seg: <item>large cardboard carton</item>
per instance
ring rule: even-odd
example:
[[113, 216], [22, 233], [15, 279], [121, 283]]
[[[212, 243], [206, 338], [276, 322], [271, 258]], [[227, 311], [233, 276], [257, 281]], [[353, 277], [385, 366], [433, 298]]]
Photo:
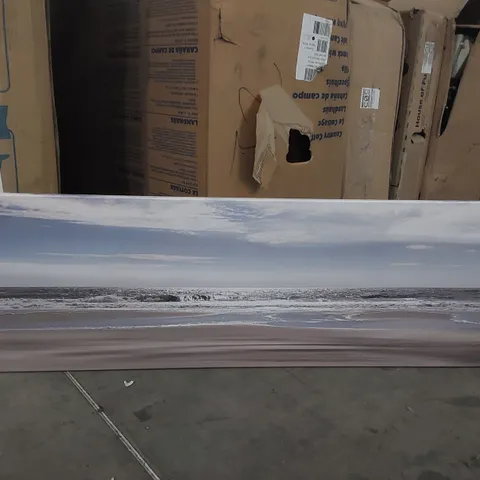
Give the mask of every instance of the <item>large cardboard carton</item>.
[[0, 170], [4, 192], [36, 193], [58, 193], [57, 160], [57, 152], [49, 45], [49, 34], [47, 22], [45, 2], [40, 0], [3, 0], [0, 4]]
[[196, 0], [147, 0], [148, 87], [146, 98], [146, 161], [149, 193], [153, 195], [231, 196], [339, 198], [341, 194], [347, 145], [345, 118], [349, 81], [349, 35], [346, 0], [298, 0], [294, 2], [280, 2], [276, 0], [232, 0], [228, 2]]
[[401, 200], [418, 200], [424, 171], [432, 125], [434, 109], [442, 60], [443, 49], [447, 25], [447, 19], [440, 15], [425, 11], [413, 10], [402, 14], [405, 26], [407, 45], [404, 75], [392, 163], [390, 198]]
[[[480, 97], [478, 90], [480, 79], [480, 40], [477, 27], [469, 28], [455, 27], [451, 22], [446, 34], [444, 57], [440, 78], [440, 83], [434, 115], [434, 126], [429, 148], [421, 195], [421, 199], [438, 200], [480, 200]], [[461, 62], [466, 58], [466, 63]]]
[[348, 138], [348, 148], [343, 197], [353, 199], [388, 199], [390, 168], [394, 131], [403, 69], [404, 47], [404, 35], [402, 19], [399, 13], [373, 0], [351, 0], [349, 20], [350, 30], [350, 86], [347, 118]]

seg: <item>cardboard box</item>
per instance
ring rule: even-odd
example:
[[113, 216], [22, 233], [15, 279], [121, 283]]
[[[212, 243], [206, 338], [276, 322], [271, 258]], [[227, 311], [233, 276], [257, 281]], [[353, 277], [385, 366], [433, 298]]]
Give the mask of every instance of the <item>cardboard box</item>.
[[[480, 82], [480, 48], [479, 27], [475, 26], [470, 28], [454, 27], [452, 21], [447, 31], [445, 43], [444, 58], [440, 75], [440, 83], [434, 115], [434, 125], [429, 147], [421, 195], [421, 199], [436, 200], [480, 200], [480, 96], [478, 92], [478, 86]], [[457, 49], [455, 33], [468, 35], [472, 40], [465, 66], [452, 78], [455, 55], [455, 51], [468, 52], [468, 49]]]
[[36, 0], [3, 0], [0, 4], [0, 146], [0, 162], [3, 190], [7, 192], [34, 193], [58, 193], [57, 158], [57, 148], [49, 44], [49, 33], [47, 22], [45, 1]]
[[348, 138], [348, 150], [343, 197], [351, 199], [388, 199], [390, 168], [396, 117], [400, 92], [404, 54], [404, 33], [402, 19], [399, 13], [373, 0], [352, 0], [350, 8], [350, 50], [351, 54], [350, 73], [351, 82], [350, 86], [347, 118]]
[[147, 0], [148, 87], [145, 107], [146, 117], [148, 192], [153, 195], [172, 195], [340, 198], [341, 194], [346, 153], [345, 116], [349, 82], [349, 35], [346, 0], [298, 0], [294, 2], [279, 2], [275, 0], [233, 0], [226, 2], [195, 0], [178, 0], [174, 3], [160, 0]]
[[404, 20], [407, 43], [404, 74], [392, 162], [390, 198], [400, 200], [418, 200], [422, 182], [432, 125], [434, 109], [442, 60], [443, 50], [447, 25], [447, 19], [440, 15], [425, 11], [413, 10], [402, 14]]

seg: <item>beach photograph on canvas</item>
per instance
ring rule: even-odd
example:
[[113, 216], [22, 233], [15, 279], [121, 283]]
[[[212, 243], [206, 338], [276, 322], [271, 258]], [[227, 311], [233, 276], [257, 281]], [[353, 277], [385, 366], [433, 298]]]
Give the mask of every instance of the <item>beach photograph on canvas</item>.
[[255, 366], [364, 366], [480, 366], [480, 205], [473, 203], [215, 199], [4, 195], [0, 199], [0, 371]]

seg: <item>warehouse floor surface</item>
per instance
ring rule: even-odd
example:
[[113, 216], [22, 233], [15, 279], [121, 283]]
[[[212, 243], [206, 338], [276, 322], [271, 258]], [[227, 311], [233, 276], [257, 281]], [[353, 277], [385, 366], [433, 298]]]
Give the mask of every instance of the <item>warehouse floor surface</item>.
[[[0, 375], [0, 480], [34, 479], [105, 480], [191, 479], [226, 480], [248, 479], [409, 480], [478, 480], [480, 476], [480, 369], [305, 369], [246, 369], [110, 372], [76, 372], [73, 379], [62, 373]], [[101, 411], [96, 411], [87, 399]]]

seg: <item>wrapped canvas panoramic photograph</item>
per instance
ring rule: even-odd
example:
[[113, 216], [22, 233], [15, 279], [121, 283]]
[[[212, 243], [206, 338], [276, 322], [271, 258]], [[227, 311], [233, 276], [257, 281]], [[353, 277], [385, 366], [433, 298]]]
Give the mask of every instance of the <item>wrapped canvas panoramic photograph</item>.
[[408, 202], [301, 200], [8, 195], [0, 195], [0, 371], [39, 371], [230, 367], [319, 366], [480, 366], [480, 204], [465, 202]]

